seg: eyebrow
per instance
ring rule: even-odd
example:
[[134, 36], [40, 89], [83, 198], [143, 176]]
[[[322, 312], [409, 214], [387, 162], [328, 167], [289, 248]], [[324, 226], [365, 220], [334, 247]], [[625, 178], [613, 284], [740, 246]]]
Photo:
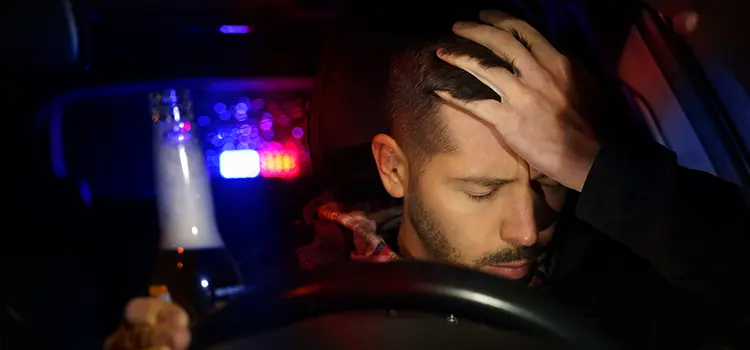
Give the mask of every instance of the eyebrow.
[[462, 183], [469, 183], [474, 184], [485, 187], [499, 187], [515, 181], [514, 179], [504, 179], [500, 178], [488, 177], [468, 176], [470, 177], [466, 177], [456, 178], [452, 180]]
[[[473, 176], [469, 176], [467, 177], [456, 178], [452, 180], [454, 181], [462, 183], [468, 183], [477, 185], [485, 187], [499, 187], [517, 181], [514, 179], [507, 179], [491, 177]], [[530, 180], [535, 181], [546, 179], [549, 179], [549, 177], [543, 174], [541, 174]]]

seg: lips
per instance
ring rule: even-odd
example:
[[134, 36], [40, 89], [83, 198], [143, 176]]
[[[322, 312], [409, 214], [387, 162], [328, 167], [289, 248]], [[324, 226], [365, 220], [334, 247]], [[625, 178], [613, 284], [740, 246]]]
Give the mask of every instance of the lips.
[[531, 264], [527, 261], [521, 261], [512, 263], [497, 265], [493, 265], [484, 267], [484, 270], [488, 273], [507, 279], [513, 280], [517, 280], [525, 277], [530, 274], [531, 270]]

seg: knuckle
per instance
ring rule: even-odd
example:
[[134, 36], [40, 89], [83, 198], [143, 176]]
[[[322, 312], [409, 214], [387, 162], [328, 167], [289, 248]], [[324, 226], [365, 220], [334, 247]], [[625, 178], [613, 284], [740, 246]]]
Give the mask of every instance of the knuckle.
[[153, 318], [158, 310], [159, 306], [158, 299], [149, 298], [145, 298], [136, 298], [129, 301], [125, 308], [125, 318], [130, 322], [140, 323], [141, 322], [149, 322], [151, 318]]
[[543, 69], [534, 71], [533, 78], [537, 82], [537, 86], [544, 90], [548, 91], [552, 89], [556, 89], [556, 87], [558, 82], [555, 76], [551, 73]]
[[558, 92], [557, 100], [558, 109], [561, 111], [568, 111], [573, 110], [575, 109], [571, 101], [567, 97], [562, 94]]
[[535, 106], [539, 103], [539, 99], [537, 95], [531, 91], [524, 91], [523, 93], [519, 93], [514, 99], [518, 102], [516, 102], [519, 108], [524, 109]]
[[125, 307], [125, 310], [132, 310], [138, 308], [139, 304], [143, 303], [143, 299], [145, 298], [136, 298], [129, 300]]
[[145, 311], [143, 311], [147, 308], [146, 303], [148, 302], [143, 299], [145, 298], [136, 298], [130, 300], [126, 305], [124, 309], [125, 319], [129, 321], [134, 321], [139, 320], [145, 317]]
[[568, 91], [562, 88], [558, 85], [553, 83], [550, 88], [545, 90], [544, 94], [547, 100], [558, 109], [567, 109], [571, 107], [571, 103], [568, 95]]

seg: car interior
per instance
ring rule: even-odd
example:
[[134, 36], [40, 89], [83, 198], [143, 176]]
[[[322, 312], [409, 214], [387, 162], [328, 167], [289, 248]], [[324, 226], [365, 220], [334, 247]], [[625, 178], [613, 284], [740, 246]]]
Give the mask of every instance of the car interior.
[[[97, 348], [120, 323], [124, 304], [133, 297], [146, 295], [159, 238], [148, 93], [169, 88], [190, 89], [194, 105], [195, 121], [211, 183], [215, 215], [224, 242], [237, 263], [248, 286], [268, 284], [269, 276], [296, 275], [300, 265], [293, 252], [313, 240], [313, 229], [304, 222], [303, 207], [320, 193], [331, 189], [344, 199], [386, 198], [369, 149], [373, 135], [387, 131], [383, 101], [390, 52], [417, 37], [449, 32], [452, 21], [476, 18], [479, 9], [501, 9], [526, 20], [541, 31], [558, 49], [580, 61], [609, 92], [612, 113], [602, 127], [616, 133], [623, 118], [636, 118], [655, 140], [674, 151], [681, 165], [709, 173], [750, 188], [750, 71], [745, 64], [749, 58], [742, 33], [742, 4], [729, 1], [655, 1], [524, 0], [398, 3], [386, 1], [369, 4], [336, 0], [203, 1], [29, 0], [12, 2], [5, 13], [3, 36], [7, 49], [3, 64], [8, 104], [17, 108], [7, 123], [14, 131], [8, 187], [16, 194], [5, 217], [17, 227], [5, 236], [3, 263], [8, 275], [2, 294], [4, 304], [0, 342], [21, 347], [30, 341], [41, 348]], [[313, 294], [298, 293], [272, 304], [263, 296], [248, 297], [196, 330], [196, 347], [221, 349], [282, 347], [342, 349], [347, 348], [411, 348], [415, 346], [481, 348], [501, 342], [507, 348], [543, 348], [538, 339], [579, 348], [616, 348], [565, 310], [536, 301], [475, 274], [443, 266], [418, 265], [363, 268], [370, 274], [395, 281], [387, 286], [373, 285], [360, 269], [344, 267], [283, 288], [299, 292], [310, 286], [325, 286]], [[458, 328], [445, 328], [444, 318], [434, 322], [411, 322], [422, 316], [385, 321], [362, 314], [348, 315], [349, 310], [401, 308], [440, 314], [461, 310], [466, 319]], [[697, 10], [701, 20], [695, 33], [679, 33], [671, 18], [685, 10]], [[230, 160], [223, 152], [253, 149], [259, 156], [256, 172], [250, 171], [245, 158]], [[79, 309], [82, 302], [97, 307]]]

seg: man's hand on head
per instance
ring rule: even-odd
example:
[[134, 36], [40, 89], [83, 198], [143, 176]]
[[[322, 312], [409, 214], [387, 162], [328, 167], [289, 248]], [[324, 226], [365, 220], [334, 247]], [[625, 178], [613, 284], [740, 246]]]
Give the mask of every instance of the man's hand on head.
[[173, 303], [163, 301], [156, 298], [138, 298], [130, 301], [126, 307], [124, 320], [120, 328], [105, 341], [104, 350], [186, 350], [190, 342], [190, 335], [188, 327], [188, 317], [186, 312]]
[[540, 33], [525, 22], [499, 11], [482, 11], [479, 18], [485, 23], [459, 22], [455, 24], [453, 30], [456, 34], [486, 47], [514, 64], [514, 73], [502, 67], [487, 68], [471, 57], [451, 54], [438, 50], [437, 54], [439, 58], [470, 73], [501, 96], [502, 102], [487, 100], [469, 102], [457, 99], [444, 91], [434, 92], [453, 105], [464, 110], [494, 126], [507, 144], [532, 167], [569, 188], [580, 192], [600, 147], [588, 123], [580, 115], [577, 108], [578, 101], [570, 63], [567, 58], [556, 50]]

